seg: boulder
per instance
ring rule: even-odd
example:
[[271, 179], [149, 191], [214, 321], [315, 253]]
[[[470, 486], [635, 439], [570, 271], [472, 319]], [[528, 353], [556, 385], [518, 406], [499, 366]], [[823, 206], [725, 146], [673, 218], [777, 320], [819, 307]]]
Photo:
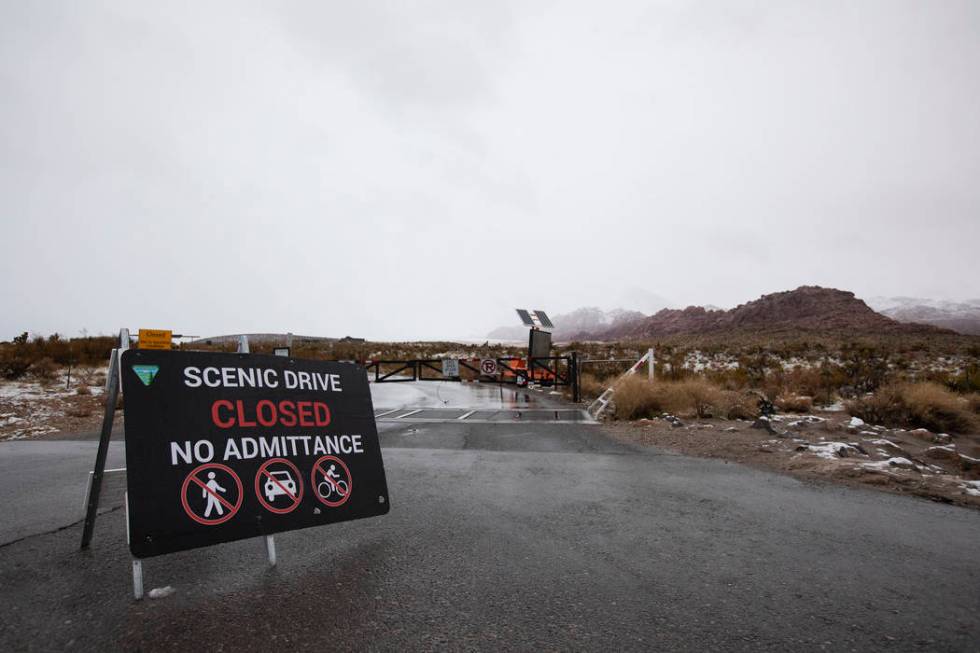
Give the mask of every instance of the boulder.
[[923, 453], [925, 457], [936, 460], [959, 460], [959, 455], [954, 445], [948, 445], [946, 446], [933, 446], [926, 449]]

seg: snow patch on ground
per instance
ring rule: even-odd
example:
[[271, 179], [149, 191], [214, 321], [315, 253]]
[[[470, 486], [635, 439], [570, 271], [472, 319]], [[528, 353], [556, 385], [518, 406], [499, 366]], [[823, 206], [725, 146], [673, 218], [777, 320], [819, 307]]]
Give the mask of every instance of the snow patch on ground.
[[916, 466], [911, 461], [903, 457], [893, 457], [886, 460], [862, 463], [862, 467], [870, 469], [883, 470], [889, 470], [895, 468], [913, 469]]
[[836, 459], [856, 455], [862, 455], [858, 449], [848, 443], [840, 442], [822, 442], [818, 444], [809, 444], [807, 450], [821, 458], [828, 459]]
[[167, 586], [160, 588], [155, 588], [151, 589], [148, 593], [149, 598], [154, 599], [164, 598], [175, 593], [176, 589], [171, 586]]
[[901, 449], [901, 447], [895, 443], [889, 440], [885, 439], [876, 439], [871, 441], [871, 444], [882, 446], [886, 446], [898, 449]]

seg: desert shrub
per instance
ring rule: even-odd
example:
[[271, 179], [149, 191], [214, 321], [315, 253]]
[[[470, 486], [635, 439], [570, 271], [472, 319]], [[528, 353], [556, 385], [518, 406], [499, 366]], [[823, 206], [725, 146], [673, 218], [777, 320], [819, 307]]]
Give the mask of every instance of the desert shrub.
[[582, 399], [594, 399], [603, 393], [609, 385], [601, 381], [595, 376], [591, 374], [583, 374], [580, 378], [580, 391]]
[[962, 432], [970, 430], [973, 426], [973, 421], [960, 398], [939, 385], [924, 383], [903, 385], [905, 391], [904, 396], [910, 412], [911, 420], [925, 428], [936, 431], [945, 431]]
[[758, 399], [755, 395], [742, 391], [720, 391], [715, 404], [715, 414], [730, 419], [754, 419], [759, 416], [758, 404]]
[[747, 371], [744, 368], [738, 367], [733, 369], [713, 370], [705, 371], [705, 377], [720, 388], [727, 390], [743, 390], [749, 386], [749, 380]]
[[700, 418], [709, 417], [712, 413], [712, 407], [721, 404], [722, 391], [705, 378], [701, 377], [693, 377], [673, 384], [669, 389], [671, 401], [667, 401], [676, 412], [685, 412]]
[[54, 379], [58, 371], [58, 366], [52, 358], [45, 357], [34, 362], [30, 367], [31, 374], [40, 381], [50, 381]]
[[633, 375], [622, 380], [615, 388], [614, 398], [615, 408], [615, 415], [617, 419], [627, 420], [656, 417], [667, 409], [665, 403], [663, 390], [659, 387], [666, 384], [649, 382], [641, 376]]
[[966, 397], [967, 404], [968, 408], [972, 413], [980, 415], [980, 393], [973, 393]]
[[847, 384], [863, 392], [873, 391], [883, 385], [888, 374], [887, 356], [878, 346], [865, 344], [850, 344], [842, 347], [841, 356], [843, 370], [847, 380]]
[[786, 412], [801, 413], [809, 413], [812, 409], [813, 403], [813, 399], [807, 396], [793, 395], [784, 395], [777, 398], [775, 402], [776, 406], [781, 410]]
[[9, 378], [19, 378], [45, 359], [53, 361], [56, 365], [104, 365], [108, 358], [111, 348], [115, 345], [116, 339], [108, 336], [74, 338], [68, 340], [55, 333], [46, 338], [37, 334], [33, 339], [25, 332], [8, 343], [0, 343], [0, 375]]
[[626, 378], [617, 385], [614, 397], [616, 418], [625, 420], [656, 417], [665, 412], [678, 415], [705, 418], [715, 415], [732, 419], [741, 418], [748, 419], [757, 417], [756, 398], [745, 392], [723, 390], [704, 377], [693, 376], [677, 382], [661, 381], [650, 382], [637, 375]]
[[847, 407], [849, 413], [870, 423], [896, 427], [926, 428], [933, 431], [965, 432], [974, 428], [975, 424], [966, 404], [950, 391], [935, 383], [900, 383], [883, 386], [876, 393], [848, 402]]
[[975, 393], [980, 392], [980, 365], [974, 364], [970, 364], [961, 373], [946, 380], [946, 383], [950, 389], [963, 393]]
[[88, 385], [82, 384], [77, 387], [76, 392], [77, 395], [86, 396], [91, 395], [92, 391]]
[[15, 345], [10, 345], [4, 344], [0, 346], [0, 376], [9, 379], [15, 379], [23, 377], [27, 372], [31, 365], [30, 357], [26, 356], [22, 348]]
[[66, 411], [66, 414], [71, 417], [79, 418], [83, 418], [91, 416], [93, 412], [92, 408], [87, 406], [73, 406]]

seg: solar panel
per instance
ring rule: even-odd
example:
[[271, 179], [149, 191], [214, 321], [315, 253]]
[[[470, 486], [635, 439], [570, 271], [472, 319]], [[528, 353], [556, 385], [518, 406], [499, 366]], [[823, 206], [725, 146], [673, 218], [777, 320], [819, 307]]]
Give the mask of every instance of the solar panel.
[[555, 328], [553, 323], [544, 311], [538, 310], [531, 311], [524, 309], [515, 309], [524, 325], [533, 328], [541, 328], [551, 330]]

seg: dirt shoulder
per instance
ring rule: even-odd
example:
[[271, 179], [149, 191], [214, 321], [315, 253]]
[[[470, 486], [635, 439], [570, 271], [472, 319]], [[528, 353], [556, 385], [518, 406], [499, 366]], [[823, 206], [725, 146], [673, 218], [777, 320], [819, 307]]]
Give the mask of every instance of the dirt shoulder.
[[103, 400], [104, 376], [93, 370], [79, 370], [73, 380], [71, 386], [67, 388], [63, 375], [59, 375], [59, 382], [40, 382], [35, 380], [9, 381], [0, 382], [0, 441], [27, 439], [55, 439], [67, 433], [89, 433], [100, 429], [104, 413]]
[[859, 485], [892, 492], [919, 496], [938, 501], [980, 508], [980, 435], [952, 435], [933, 433], [922, 429], [910, 431], [865, 424], [840, 412], [819, 412], [812, 415], [776, 415], [770, 422], [714, 419], [688, 420], [666, 415], [657, 419], [632, 422], [606, 422], [605, 429], [615, 439], [635, 445], [658, 447], [693, 456], [719, 458], [789, 474], [804, 479]]

